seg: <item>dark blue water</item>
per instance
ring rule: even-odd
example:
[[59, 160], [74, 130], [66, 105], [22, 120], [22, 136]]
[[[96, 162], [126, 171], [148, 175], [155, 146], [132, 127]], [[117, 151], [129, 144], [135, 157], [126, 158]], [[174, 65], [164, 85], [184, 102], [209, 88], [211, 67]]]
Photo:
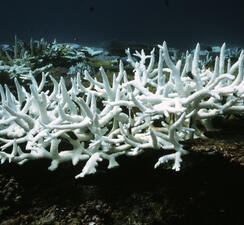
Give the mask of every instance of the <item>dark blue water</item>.
[[20, 39], [29, 40], [32, 36], [35, 40], [43, 37], [48, 40], [52, 40], [56, 38], [58, 42], [75, 42], [93, 45], [104, 45], [112, 40], [119, 41], [130, 41], [152, 43], [161, 43], [165, 40], [172, 46], [180, 48], [192, 48], [197, 42], [214, 45], [219, 45], [225, 42], [230, 46], [237, 46], [244, 47], [244, 0], [126, 0], [38, 0], [21, 0], [1, 1], [0, 26], [1, 27], [0, 38], [0, 43], [8, 43], [14, 41], [14, 35], [17, 34]]

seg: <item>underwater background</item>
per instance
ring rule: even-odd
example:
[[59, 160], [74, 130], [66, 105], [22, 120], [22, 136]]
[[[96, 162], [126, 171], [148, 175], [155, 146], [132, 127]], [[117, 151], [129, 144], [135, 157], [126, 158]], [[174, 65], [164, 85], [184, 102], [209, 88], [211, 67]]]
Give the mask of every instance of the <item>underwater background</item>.
[[96, 45], [103, 46], [112, 41], [128, 41], [148, 43], [161, 43], [165, 40], [171, 46], [176, 48], [191, 49], [195, 46], [198, 41], [200, 44], [217, 45], [221, 45], [224, 41], [231, 47], [243, 47], [244, 7], [244, 1], [240, 0], [204, 0], [200, 1], [192, 0], [113, 0], [48, 0], [36, 1], [26, 0], [16, 1], [1, 1], [0, 24], [1, 28], [0, 43], [10, 43], [14, 42], [14, 35], [17, 35], [20, 40], [30, 40], [31, 36], [34, 40], [40, 40], [40, 38], [45, 38], [45, 40], [52, 41], [56, 38], [58, 42], [72, 42], [89, 45]]
[[[162, 154], [172, 154], [174, 149], [162, 151], [147, 148], [144, 153], [136, 156], [121, 156], [118, 160], [120, 167], [108, 170], [107, 160], [99, 163], [96, 174], [88, 174], [83, 178], [73, 179], [85, 167], [86, 162], [71, 161], [62, 163], [56, 171], [49, 171], [50, 159], [31, 160], [20, 167], [14, 161], [10, 148], [5, 148], [7, 140], [5, 135], [13, 118], [5, 117], [7, 110], [12, 111], [4, 102], [5, 98], [12, 108], [30, 112], [33, 120], [38, 121], [38, 111], [25, 110], [29, 102], [15, 105], [18, 92], [18, 84], [23, 87], [25, 98], [38, 99], [37, 87], [44, 102], [38, 101], [38, 105], [45, 105], [44, 90], [47, 97], [52, 96], [55, 100], [53, 106], [59, 106], [59, 93], [62, 89], [65, 97], [67, 90], [77, 91], [71, 87], [77, 80], [81, 80], [86, 90], [90, 87], [90, 80], [102, 81], [100, 66], [107, 75], [104, 80], [112, 86], [114, 77], [120, 74], [127, 76], [129, 81], [135, 80], [135, 68], [127, 59], [125, 49], [129, 47], [136, 63], [145, 54], [152, 59], [154, 55], [152, 50], [155, 46], [155, 61], [154, 69], [161, 68], [168, 73], [168, 67], [160, 67], [160, 48], [156, 45], [165, 42], [163, 49], [167, 49], [167, 41], [170, 57], [174, 64], [182, 60], [182, 65], [186, 64], [188, 53], [193, 55], [199, 51], [199, 59], [195, 58], [204, 73], [204, 78], [219, 65], [225, 65], [221, 69], [229, 71], [238, 65], [244, 65], [244, 58], [241, 50], [244, 46], [244, 0], [101, 0], [17, 0], [0, 2], [0, 154], [0, 221], [0, 225], [24, 224], [89, 225], [243, 225], [244, 179], [244, 116], [239, 114], [230, 113], [211, 120], [216, 132], [206, 132], [202, 123], [197, 124], [201, 134], [207, 135], [208, 139], [193, 139], [180, 142], [189, 153], [182, 162], [182, 169], [176, 172], [172, 170], [172, 161], [154, 170], [154, 165]], [[66, 140], [76, 139], [76, 133], [67, 131], [59, 147], [59, 154], [74, 146]], [[108, 103], [98, 96], [97, 107], [104, 107]], [[184, 76], [188, 82], [194, 80], [190, 69]], [[151, 126], [156, 131], [162, 128], [158, 119]], [[94, 143], [92, 138], [84, 144], [87, 149]], [[67, 114], [71, 111], [64, 107], [58, 114]], [[21, 144], [22, 151], [28, 153], [26, 142]], [[49, 117], [54, 111], [52, 105], [47, 107]], [[170, 115], [169, 126], [178, 118]], [[19, 135], [14, 126], [9, 135]], [[219, 104], [232, 107], [226, 103], [227, 99], [223, 98]], [[55, 95], [50, 91], [55, 89], [55, 82], [59, 86]], [[87, 100], [86, 94], [80, 93], [78, 97]], [[149, 91], [155, 93], [155, 87], [150, 84]], [[199, 41], [201, 48], [198, 50], [193, 50]], [[233, 92], [231, 100], [240, 96]], [[244, 89], [239, 84], [238, 89], [244, 94]], [[38, 129], [34, 135], [38, 136], [42, 131]], [[87, 79], [86, 71], [91, 74], [91, 78]], [[129, 116], [135, 118], [137, 111]], [[17, 146], [15, 138], [11, 145]], [[219, 55], [221, 63], [217, 64]], [[40, 127], [48, 127], [42, 123]], [[129, 135], [132, 127], [128, 127]], [[110, 123], [108, 129], [113, 129]], [[120, 73], [124, 68], [126, 72]], [[43, 143], [41, 135], [40, 143]]]

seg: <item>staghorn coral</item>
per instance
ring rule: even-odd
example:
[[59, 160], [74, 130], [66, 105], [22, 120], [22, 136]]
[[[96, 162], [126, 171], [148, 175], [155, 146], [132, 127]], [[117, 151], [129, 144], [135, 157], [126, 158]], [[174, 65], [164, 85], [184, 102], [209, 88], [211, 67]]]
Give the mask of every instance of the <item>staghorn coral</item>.
[[[158, 63], [155, 63], [155, 49], [152, 50], [150, 55], [146, 55], [143, 50], [135, 53], [133, 58], [129, 49], [126, 50], [128, 61], [134, 69], [134, 78], [129, 81], [121, 60], [118, 74], [113, 76], [112, 84], [109, 80], [104, 68], [100, 68], [101, 82], [94, 78], [85, 70], [84, 77], [91, 85], [86, 88], [82, 83], [80, 72], [76, 78], [71, 78], [72, 88], [67, 90], [63, 77], [58, 83], [53, 77], [49, 76], [53, 84], [53, 91], [43, 91], [48, 74], [43, 73], [41, 81], [39, 85], [33, 75], [29, 73], [29, 78], [32, 83], [29, 91], [20, 85], [15, 77], [15, 83], [17, 91], [17, 96], [13, 95], [7, 87], [0, 86], [1, 99], [0, 112], [0, 136], [1, 148], [0, 155], [1, 163], [7, 161], [22, 164], [29, 160], [47, 158], [51, 160], [50, 170], [55, 170], [59, 164], [65, 161], [72, 161], [74, 166], [80, 161], [87, 161], [77, 178], [96, 172], [96, 167], [100, 161], [105, 159], [109, 161], [108, 168], [112, 168], [118, 166], [116, 158], [123, 154], [130, 156], [140, 154], [147, 149], [174, 149], [175, 152], [160, 157], [156, 163], [155, 168], [161, 164], [173, 160], [173, 170], [179, 170], [183, 155], [188, 153], [183, 148], [180, 141], [203, 136], [199, 124], [207, 130], [212, 130], [211, 118], [228, 113], [235, 113], [242, 114], [244, 110], [243, 100], [244, 96], [244, 52], [242, 51], [237, 61], [231, 65], [230, 60], [226, 66], [225, 59], [225, 43], [221, 49], [220, 56], [216, 57], [214, 70], [200, 68], [199, 59], [200, 46], [198, 43], [193, 55], [186, 53], [184, 66], [179, 59], [175, 65], [169, 55], [167, 46], [165, 42], [159, 46], [159, 56]], [[69, 142], [72, 147], [62, 151], [58, 146], [64, 141]], [[155, 122], [160, 124], [155, 126]]]

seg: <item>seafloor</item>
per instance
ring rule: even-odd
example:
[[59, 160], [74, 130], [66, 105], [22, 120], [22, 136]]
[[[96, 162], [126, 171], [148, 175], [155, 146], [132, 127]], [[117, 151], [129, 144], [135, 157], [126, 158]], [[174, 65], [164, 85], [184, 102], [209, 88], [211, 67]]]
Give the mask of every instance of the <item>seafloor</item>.
[[75, 167], [69, 164], [62, 165], [56, 172], [48, 172], [46, 168], [50, 162], [41, 161], [31, 162], [21, 167], [11, 164], [1, 165], [0, 180], [0, 225], [19, 224], [84, 224], [125, 225], [134, 224], [155, 225], [159, 224], [172, 225], [180, 224], [217, 225], [243, 225], [243, 220], [244, 184], [243, 180], [244, 168], [238, 162], [233, 162], [219, 154], [211, 155], [197, 152], [212, 151], [220, 151], [225, 154], [234, 155], [244, 151], [244, 132], [236, 136], [232, 133], [227, 140], [220, 135], [205, 141], [196, 141], [187, 143], [188, 148], [197, 151], [184, 158], [183, 169], [178, 173], [162, 168], [153, 171], [153, 165], [158, 156], [148, 153], [136, 158], [120, 158], [120, 168], [109, 171], [103, 169], [104, 165], [100, 165], [99, 173], [75, 181], [74, 177], [80, 170], [79, 165]]
[[[74, 167], [70, 164], [63, 164], [54, 172], [48, 171], [49, 162], [44, 160], [29, 162], [22, 166], [11, 164], [5, 164], [0, 166], [0, 225], [41, 224], [119, 225], [192, 225], [244, 225], [244, 182], [243, 178], [244, 172], [244, 122], [243, 118], [231, 115], [224, 120], [216, 117], [214, 124], [221, 131], [212, 133], [206, 133], [208, 139], [204, 140], [197, 139], [183, 143], [190, 154], [184, 157], [181, 171], [175, 172], [169, 169], [167, 165], [154, 170], [153, 167], [159, 156], [158, 151], [148, 151], [137, 157], [128, 158], [122, 157], [118, 160], [121, 167], [111, 170], [106, 170], [106, 163], [101, 163], [97, 174], [88, 176], [83, 179], [74, 180], [74, 176], [80, 171], [81, 163]], [[59, 65], [52, 72], [59, 73], [68, 69]]]

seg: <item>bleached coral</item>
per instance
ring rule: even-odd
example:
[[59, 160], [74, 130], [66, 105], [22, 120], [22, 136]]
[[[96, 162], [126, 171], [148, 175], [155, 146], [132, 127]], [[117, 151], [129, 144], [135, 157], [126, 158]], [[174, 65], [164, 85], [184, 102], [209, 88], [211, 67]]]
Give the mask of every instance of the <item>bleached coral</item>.
[[[82, 171], [76, 178], [83, 177], [88, 174], [95, 173], [97, 164], [104, 159], [109, 161], [108, 169], [118, 166], [116, 159], [121, 155], [139, 155], [146, 149], [175, 149], [174, 153], [160, 157], [156, 163], [155, 168], [161, 164], [173, 160], [173, 170], [179, 170], [183, 155], [188, 153], [183, 148], [179, 141], [202, 136], [202, 132], [198, 127], [198, 123], [202, 124], [206, 130], [212, 130], [211, 118], [218, 115], [235, 112], [240, 114], [244, 112], [243, 100], [244, 96], [244, 54], [242, 50], [237, 62], [226, 65], [225, 61], [225, 43], [221, 49], [220, 56], [216, 57], [214, 70], [199, 67], [199, 55], [200, 47], [198, 43], [193, 56], [187, 53], [184, 65], [180, 60], [175, 64], [171, 61], [165, 41], [162, 46], [159, 45], [159, 56], [158, 63], [155, 63], [155, 49], [147, 56], [144, 51], [136, 52], [132, 58], [130, 50], [126, 50], [128, 61], [134, 69], [133, 79], [129, 80], [121, 60], [118, 74], [113, 76], [111, 83], [105, 71], [100, 67], [101, 82], [94, 78], [85, 70], [84, 77], [90, 84], [89, 88], [83, 85], [80, 73], [76, 77], [71, 79], [72, 88], [67, 90], [63, 77], [58, 83], [53, 77], [49, 76], [53, 84], [52, 92], [43, 90], [48, 74], [43, 73], [40, 85], [30, 73], [31, 84], [29, 91], [20, 85], [15, 77], [17, 96], [13, 95], [7, 87], [0, 86], [1, 101], [0, 110], [0, 135], [1, 149], [0, 154], [1, 164], [5, 161], [14, 162], [21, 164], [31, 159], [48, 158], [51, 162], [49, 170], [55, 170], [61, 162], [70, 161], [75, 165], [81, 161], [87, 161]], [[60, 143], [68, 141], [72, 147], [65, 150], [59, 149]], [[156, 121], [161, 123], [155, 127]]]
[[19, 77], [26, 80], [28, 77], [29, 72], [31, 72], [35, 75], [42, 73], [55, 66], [51, 63], [46, 65], [42, 65], [46, 58], [51, 59], [62, 58], [68, 60], [82, 60], [85, 56], [86, 49], [78, 48], [73, 44], [68, 44], [64, 43], [62, 44], [58, 44], [55, 39], [53, 42], [49, 43], [42, 39], [39, 41], [35, 40], [34, 42], [31, 38], [30, 43], [26, 43], [22, 41], [17, 39], [17, 36], [15, 36], [15, 41], [13, 46], [3, 45], [0, 46], [0, 73], [10, 78]]
[[83, 62], [78, 62], [80, 63], [77, 63], [73, 66], [69, 67], [69, 69], [67, 73], [67, 75], [76, 75], [79, 71], [79, 73], [83, 74], [86, 69], [90, 74], [92, 72], [92, 68], [87, 64]]

